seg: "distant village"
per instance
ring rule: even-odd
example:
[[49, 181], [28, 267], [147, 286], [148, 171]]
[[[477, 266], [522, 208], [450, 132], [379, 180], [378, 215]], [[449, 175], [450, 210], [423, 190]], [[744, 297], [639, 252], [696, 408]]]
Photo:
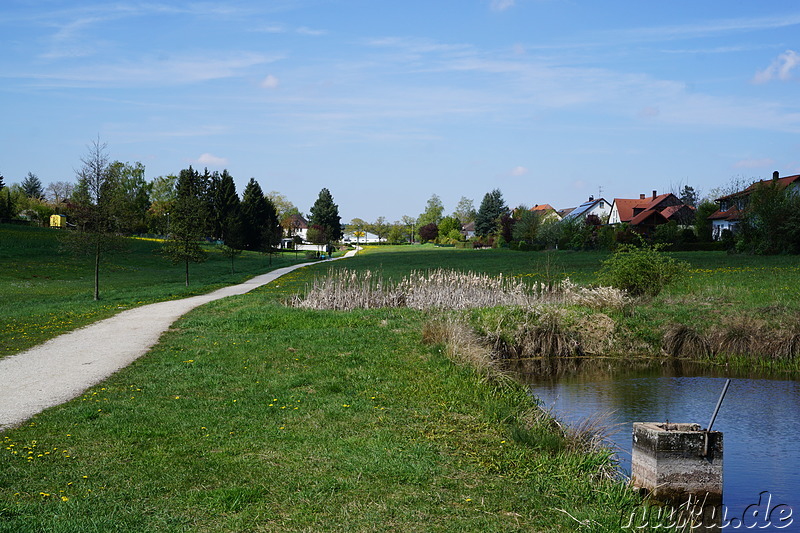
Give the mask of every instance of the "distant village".
[[[462, 198], [452, 215], [445, 215], [443, 203], [435, 193], [428, 201], [425, 211], [416, 217], [404, 216], [402, 220], [391, 222], [382, 217], [370, 222], [355, 218], [348, 223], [341, 223], [332, 196], [326, 200], [335, 209], [334, 220], [322, 228], [276, 191], [264, 195], [253, 179], [248, 187], [257, 186], [257, 195], [265, 199], [275, 225], [274, 236], [264, 241], [266, 247], [302, 250], [318, 250], [331, 245], [426, 243], [467, 248], [504, 247], [520, 250], [569, 249], [607, 249], [619, 244], [646, 242], [660, 243], [674, 249], [699, 250], [735, 249], [759, 253], [800, 253], [799, 221], [793, 222], [800, 212], [800, 175], [781, 176], [776, 170], [770, 178], [757, 181], [717, 197], [700, 200], [691, 186], [676, 192], [638, 192], [630, 197], [609, 199], [591, 196], [575, 207], [559, 208], [547, 203], [509, 207], [498, 189], [487, 193], [478, 208], [467, 198]], [[177, 177], [158, 178], [148, 183], [143, 180], [144, 166], [115, 163], [110, 166], [123, 177], [118, 180], [125, 189], [125, 224], [119, 225], [123, 234], [166, 236], [171, 232], [170, 215], [177, 193]], [[67, 182], [57, 182], [44, 189], [36, 176], [30, 173], [24, 182], [6, 187], [0, 180], [0, 221], [9, 222], [20, 221], [57, 228], [70, 228], [75, 214], [75, 195], [77, 188]], [[222, 177], [232, 181], [227, 172], [202, 175], [192, 170], [212, 185]], [[224, 233], [218, 221], [216, 231], [206, 231], [205, 240], [221, 241]], [[214, 212], [213, 200], [209, 200], [209, 212]]]

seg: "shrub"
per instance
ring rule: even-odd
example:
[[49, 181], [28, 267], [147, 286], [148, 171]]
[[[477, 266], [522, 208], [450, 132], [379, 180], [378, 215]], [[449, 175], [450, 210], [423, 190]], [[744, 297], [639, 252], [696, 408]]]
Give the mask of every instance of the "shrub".
[[684, 262], [679, 262], [663, 253], [659, 244], [651, 246], [642, 244], [641, 248], [631, 245], [623, 245], [608, 259], [604, 261], [598, 275], [600, 282], [625, 291], [634, 296], [657, 296], [663, 288], [688, 270], [688, 264]]

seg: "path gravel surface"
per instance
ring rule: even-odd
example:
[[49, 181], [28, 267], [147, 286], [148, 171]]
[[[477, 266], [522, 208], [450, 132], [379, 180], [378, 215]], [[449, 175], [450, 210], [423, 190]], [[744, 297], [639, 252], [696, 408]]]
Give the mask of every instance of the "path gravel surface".
[[[244, 294], [296, 269], [314, 263], [305, 263], [279, 269], [253, 278], [243, 283], [223, 288], [211, 293], [182, 299], [151, 304], [124, 311], [112, 317], [52, 339], [38, 346], [0, 360], [0, 430], [16, 426], [45, 409], [65, 402], [80, 395], [88, 388], [100, 382], [146, 353], [178, 318], [200, 305], [229, 296]], [[358, 251], [354, 249], [343, 257], [350, 257]]]

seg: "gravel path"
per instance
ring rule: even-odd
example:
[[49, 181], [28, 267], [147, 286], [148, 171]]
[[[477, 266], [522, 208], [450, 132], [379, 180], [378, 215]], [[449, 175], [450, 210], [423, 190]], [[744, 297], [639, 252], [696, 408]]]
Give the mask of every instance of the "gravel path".
[[[60, 404], [80, 395], [88, 388], [100, 382], [146, 353], [178, 318], [200, 305], [229, 296], [243, 294], [270, 282], [287, 273], [312, 263], [305, 263], [282, 268], [255, 277], [241, 284], [226, 287], [204, 295], [146, 305], [128, 310], [109, 318], [52, 339], [38, 346], [0, 360], [0, 431], [18, 425], [46, 408]], [[353, 250], [343, 257], [351, 257], [358, 250]]]

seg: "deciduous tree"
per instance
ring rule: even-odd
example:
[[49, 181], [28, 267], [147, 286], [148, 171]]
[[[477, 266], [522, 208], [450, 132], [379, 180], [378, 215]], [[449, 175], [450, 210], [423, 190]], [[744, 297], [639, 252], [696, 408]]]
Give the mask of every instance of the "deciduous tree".
[[420, 239], [424, 242], [427, 241], [435, 241], [439, 234], [438, 226], [432, 222], [420, 227], [419, 230]]
[[155, 177], [151, 182], [150, 186], [151, 194], [150, 192], [151, 206], [149, 212], [149, 227], [152, 231], [166, 235], [169, 231], [171, 210], [176, 197], [176, 187], [178, 176], [172, 175]]
[[74, 184], [66, 181], [56, 181], [50, 183], [45, 190], [47, 200], [48, 200], [57, 206], [70, 197], [74, 188]]
[[417, 219], [417, 222], [420, 227], [432, 223], [438, 226], [443, 216], [444, 210], [444, 206], [439, 196], [434, 193], [427, 202], [425, 210]]
[[542, 218], [540, 214], [534, 211], [529, 210], [526, 206], [520, 206], [515, 211], [515, 218], [516, 222], [512, 231], [513, 241], [524, 242], [528, 244], [533, 244], [537, 239], [539, 230], [542, 224]]
[[115, 204], [115, 214], [119, 222], [119, 229], [126, 234], [146, 232], [147, 227], [147, 216], [151, 205], [150, 194], [152, 185], [145, 180], [145, 167], [141, 162], [131, 163], [123, 163], [115, 160], [109, 167], [110, 178], [115, 183], [117, 197]]
[[72, 194], [73, 216], [76, 222], [76, 232], [66, 232], [62, 237], [63, 245], [74, 252], [89, 254], [94, 257], [94, 300], [100, 300], [99, 285], [101, 259], [106, 254], [124, 249], [125, 244], [118, 234], [120, 223], [120, 193], [119, 182], [109, 163], [106, 143], [101, 143], [99, 137], [88, 146], [86, 155], [81, 159], [82, 165], [76, 172], [77, 184]]
[[475, 221], [476, 213], [473, 200], [466, 197], [462, 196], [457, 205], [454, 211], [453, 216], [459, 219], [462, 225], [465, 225]]
[[368, 230], [375, 234], [381, 241], [387, 238], [391, 226], [386, 220], [384, 216], [380, 216], [372, 223], [368, 225]]

